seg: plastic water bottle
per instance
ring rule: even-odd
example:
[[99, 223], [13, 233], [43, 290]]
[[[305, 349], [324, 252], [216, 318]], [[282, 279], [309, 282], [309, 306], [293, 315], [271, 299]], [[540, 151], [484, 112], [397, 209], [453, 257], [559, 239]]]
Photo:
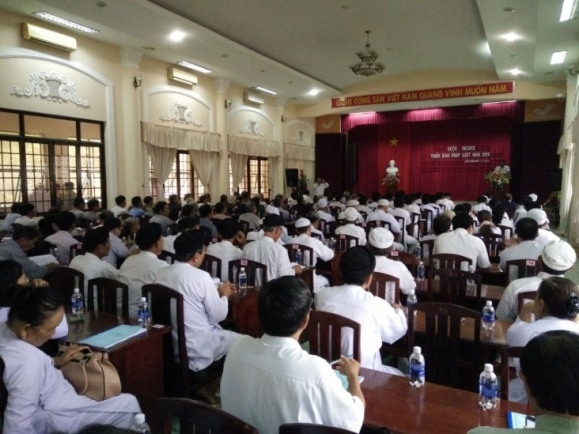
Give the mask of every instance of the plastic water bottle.
[[498, 385], [497, 378], [493, 370], [493, 364], [484, 364], [484, 371], [480, 374], [479, 385], [479, 404], [483, 410], [488, 410], [496, 407], [498, 399]]
[[150, 434], [152, 432], [150, 427], [146, 422], [145, 416], [143, 413], [139, 413], [135, 415], [133, 426], [132, 425], [131, 430], [137, 433], [141, 433]]
[[417, 280], [419, 281], [423, 281], [425, 280], [426, 270], [423, 262], [421, 260], [417, 268]]
[[491, 301], [487, 300], [482, 312], [482, 325], [484, 330], [492, 330], [495, 325], [495, 311]]
[[420, 261], [422, 253], [421, 248], [418, 244], [415, 248], [414, 252], [414, 256]]
[[247, 293], [247, 275], [244, 267], [241, 267], [238, 277], [238, 285], [239, 295], [244, 297]]
[[299, 265], [303, 265], [303, 255], [300, 249], [298, 248], [295, 253], [295, 254], [294, 258], [296, 263]]
[[335, 250], [336, 244], [335, 238], [333, 237], [331, 237], [329, 243], [329, 247], [331, 250]]
[[[466, 295], [469, 296], [476, 296], [477, 288], [476, 282], [473, 278], [468, 278], [466, 282]], [[469, 267], [469, 272], [474, 273], [475, 270], [473, 265]]]
[[409, 359], [409, 368], [410, 386], [418, 388], [423, 386], [425, 382], [425, 361], [423, 356], [421, 352], [421, 347], [415, 346], [411, 355]]
[[80, 292], [79, 288], [77, 287], [76, 287], [71, 298], [72, 310], [73, 315], [77, 318], [80, 318], [82, 315], [84, 306], [83, 301], [83, 296]]
[[141, 298], [138, 309], [138, 323], [144, 328], [148, 327], [148, 326], [150, 322], [150, 311], [146, 296]]
[[407, 307], [410, 308], [410, 306], [415, 305], [418, 301], [417, 297], [415, 293], [415, 290], [411, 290], [407, 297]]

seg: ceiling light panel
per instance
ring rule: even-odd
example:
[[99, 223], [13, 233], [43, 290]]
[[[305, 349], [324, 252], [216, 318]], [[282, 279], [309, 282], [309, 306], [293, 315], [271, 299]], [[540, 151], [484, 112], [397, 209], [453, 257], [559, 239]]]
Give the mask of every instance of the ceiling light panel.
[[177, 64], [190, 69], [206, 74], [212, 73], [213, 71], [209, 69], [203, 67], [183, 60], [177, 62]]
[[39, 11], [32, 14], [33, 15], [47, 21], [66, 27], [76, 30], [92, 34], [100, 31], [80, 24], [66, 19], [43, 11]]
[[577, 7], [577, 0], [564, 0], [561, 12], [560, 18], [560, 22], [562, 22], [570, 20], [574, 15], [574, 13]]
[[277, 95], [277, 92], [271, 90], [260, 86], [256, 86], [255, 89], [260, 91], [266, 93], [273, 95]]
[[561, 51], [557, 52], [553, 52], [551, 59], [550, 64], [554, 65], [555, 64], [562, 64], [565, 60], [567, 52], [568, 51]]
[[179, 30], [175, 30], [169, 35], [169, 39], [174, 42], [181, 42], [185, 37], [185, 33]]

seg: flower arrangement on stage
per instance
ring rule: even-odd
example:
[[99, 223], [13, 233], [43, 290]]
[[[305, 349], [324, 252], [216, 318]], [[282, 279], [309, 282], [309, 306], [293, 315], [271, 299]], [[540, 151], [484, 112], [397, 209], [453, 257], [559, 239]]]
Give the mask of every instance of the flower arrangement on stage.
[[499, 191], [503, 190], [504, 186], [510, 183], [511, 176], [510, 172], [506, 174], [498, 173], [493, 171], [484, 175], [485, 179], [490, 183], [491, 189]]
[[382, 184], [380, 184], [384, 186], [391, 187], [395, 186], [400, 182], [400, 178], [398, 174], [394, 175], [388, 175], [382, 179]]
[[298, 189], [297, 187], [298, 194], [303, 195], [308, 188], [308, 184], [310, 184], [310, 181], [305, 174], [303, 170], [300, 170], [300, 176], [298, 180]]

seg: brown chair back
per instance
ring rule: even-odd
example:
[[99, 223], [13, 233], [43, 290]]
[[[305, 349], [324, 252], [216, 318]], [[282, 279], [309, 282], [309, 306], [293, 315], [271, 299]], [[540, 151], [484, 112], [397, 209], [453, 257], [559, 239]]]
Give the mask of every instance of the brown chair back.
[[249, 222], [245, 220], [237, 220], [239, 221], [242, 232], [247, 235], [250, 229], [249, 228]]
[[[478, 274], [456, 269], [430, 269], [428, 275], [428, 299], [431, 301], [438, 301], [472, 307], [481, 308], [481, 298], [482, 276]], [[472, 280], [474, 284], [473, 288], [468, 287], [468, 280]], [[468, 291], [472, 289], [472, 293]]]
[[[481, 371], [480, 349], [481, 321], [481, 313], [470, 309], [452, 304], [435, 302], [420, 302], [409, 306], [408, 319], [408, 329], [409, 349], [419, 343], [427, 361], [426, 368], [426, 377], [427, 381], [454, 387], [461, 387], [473, 391], [478, 391], [478, 378]], [[461, 340], [461, 326], [466, 323], [464, 319], [473, 319], [473, 338], [466, 349], [467, 342]], [[419, 335], [415, 330], [415, 312], [419, 312], [424, 320], [424, 332]], [[468, 354], [468, 358], [460, 358]]]
[[[542, 269], [541, 262], [537, 259], [520, 259], [514, 260], [506, 261], [506, 269], [505, 271], [509, 277], [510, 281], [526, 277], [530, 277], [537, 276]], [[512, 272], [513, 279], [510, 278]]]
[[308, 334], [310, 342], [310, 353], [321, 357], [328, 361], [338, 360], [343, 353], [341, 344], [342, 342], [342, 328], [349, 328], [353, 330], [353, 350], [352, 357], [356, 360], [360, 362], [361, 352], [360, 353], [361, 326], [357, 322], [342, 316], [333, 313], [313, 310], [310, 314], [310, 318], [308, 326]]
[[517, 295], [517, 312], [520, 312], [524, 305], [527, 301], [534, 301], [536, 297], [538, 291], [537, 290], [533, 291], [519, 292]]
[[501, 380], [501, 399], [508, 400], [509, 398], [509, 384], [511, 377], [511, 370], [515, 370], [509, 366], [509, 360], [512, 358], [520, 358], [523, 351], [524, 347], [502, 347], [501, 350], [500, 378]]
[[303, 245], [295, 243], [288, 243], [283, 246], [288, 253], [289, 258], [291, 262], [295, 262], [295, 256], [298, 249], [301, 251], [303, 260], [303, 266], [305, 267], [314, 266], [314, 252], [313, 248]]
[[372, 282], [368, 290], [372, 294], [385, 300], [390, 303], [400, 303], [400, 289], [399, 278], [385, 273], [373, 272], [372, 275]]
[[45, 275], [44, 280], [46, 280], [51, 288], [57, 290], [66, 300], [67, 304], [71, 304], [71, 299], [74, 289], [78, 287], [85, 300], [85, 305], [87, 301], [87, 295], [85, 289], [85, 284], [84, 273], [81, 272], [69, 267], [60, 267], [55, 268]]
[[504, 240], [503, 235], [493, 234], [476, 234], [477, 237], [481, 238], [485, 245], [491, 263], [500, 263], [500, 253], [504, 248]]
[[430, 261], [433, 254], [434, 245], [436, 240], [432, 239], [433, 240], [421, 240], [420, 243], [421, 253], [422, 259], [426, 267], [427, 263], [427, 262], [431, 263]]
[[460, 269], [463, 262], [467, 262], [469, 269], [472, 264], [472, 259], [461, 255], [455, 254], [432, 254], [430, 262], [430, 268], [443, 268]]
[[200, 266], [200, 268], [206, 271], [214, 278], [218, 278], [222, 281], [222, 260], [212, 255], [205, 253], [203, 260]]
[[412, 232], [408, 232], [417, 239], [422, 236], [426, 235], [426, 232], [422, 230], [424, 229], [422, 224], [421, 226], [421, 217], [420, 213], [416, 213], [410, 212], [411, 223], [409, 224], [412, 226], [413, 230]]
[[229, 261], [229, 281], [234, 283], [238, 281], [239, 268], [244, 267], [247, 275], [249, 286], [261, 286], [267, 282], [267, 265], [258, 262], [246, 259], [241, 259], [237, 260]]
[[87, 310], [91, 311], [95, 311], [94, 302], [94, 295], [96, 291], [97, 303], [97, 311], [99, 312], [117, 315], [117, 307], [118, 291], [121, 290], [121, 314], [124, 318], [129, 316], [128, 303], [128, 285], [125, 284], [114, 279], [106, 278], [95, 278], [88, 281], [87, 304]]
[[6, 388], [5, 384], [3, 380], [3, 376], [5, 368], [5, 364], [2, 358], [0, 356], [0, 424], [2, 424], [4, 419], [4, 413], [6, 409], [8, 400], [8, 392]]
[[422, 210], [421, 211], [421, 219], [425, 221], [425, 233], [427, 233], [431, 231], [434, 217], [434, 213], [432, 210], [428, 209], [424, 209]]
[[328, 222], [321, 219], [320, 220], [320, 229], [324, 235], [325, 238], [335, 237], [335, 230], [338, 226], [338, 222], [334, 221], [332, 222]]
[[315, 238], [319, 240], [320, 241], [322, 241], [322, 235], [318, 233], [312, 232], [311, 235], [312, 238]]
[[159, 259], [165, 261], [169, 264], [172, 264], [176, 262], [175, 255], [175, 254], [168, 251], [163, 250], [158, 256]]
[[354, 434], [353, 432], [343, 429], [329, 426], [313, 424], [305, 423], [292, 423], [288, 424], [284, 424], [279, 427], [279, 434]]
[[500, 229], [501, 229], [502, 236], [505, 241], [512, 237], [514, 233], [514, 229], [512, 227], [503, 225], [500, 225], [496, 226]]
[[189, 399], [183, 398], [159, 398], [157, 401], [156, 411], [157, 417], [154, 432], [161, 434], [169, 434], [173, 433], [172, 428], [173, 419], [179, 420], [179, 433], [182, 434], [223, 434], [257, 434], [258, 430], [240, 419], [224, 411], [207, 404]]
[[69, 247], [69, 261], [73, 261], [71, 260], [78, 255], [81, 255], [85, 253], [81, 243], [76, 243], [78, 244], [74, 244]]
[[336, 235], [336, 251], [344, 252], [350, 248], [359, 245], [359, 238], [354, 236], [344, 234]]
[[400, 216], [394, 216], [394, 217], [399, 224], [401, 229], [399, 236], [397, 241], [404, 245], [405, 243], [406, 228], [405, 221], [406, 221], [404, 217]]

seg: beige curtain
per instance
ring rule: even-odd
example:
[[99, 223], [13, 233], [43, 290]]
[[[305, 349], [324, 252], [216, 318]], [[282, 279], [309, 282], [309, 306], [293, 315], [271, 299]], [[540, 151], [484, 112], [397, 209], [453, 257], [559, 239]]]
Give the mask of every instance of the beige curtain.
[[574, 157], [573, 126], [573, 124], [563, 135], [560, 140], [558, 151], [560, 158], [560, 164], [563, 170], [562, 173], [562, 182], [560, 202], [560, 223], [559, 227], [565, 236], [569, 237], [569, 215], [573, 193], [573, 183]]
[[207, 191], [209, 188], [212, 170], [215, 159], [218, 154], [215, 152], [207, 152], [201, 151], [189, 150], [189, 154], [191, 159], [192, 164], [200, 182], [201, 182]]
[[175, 162], [177, 150], [173, 149], [154, 146], [147, 144], [147, 149], [151, 157], [151, 161], [155, 172], [157, 176], [158, 190], [160, 199], [165, 197], [163, 186], [164, 183], [167, 179]]
[[241, 183], [243, 179], [247, 163], [249, 157], [246, 155], [231, 153], [229, 155], [230, 159], [232, 178], [232, 187], [235, 191]]

